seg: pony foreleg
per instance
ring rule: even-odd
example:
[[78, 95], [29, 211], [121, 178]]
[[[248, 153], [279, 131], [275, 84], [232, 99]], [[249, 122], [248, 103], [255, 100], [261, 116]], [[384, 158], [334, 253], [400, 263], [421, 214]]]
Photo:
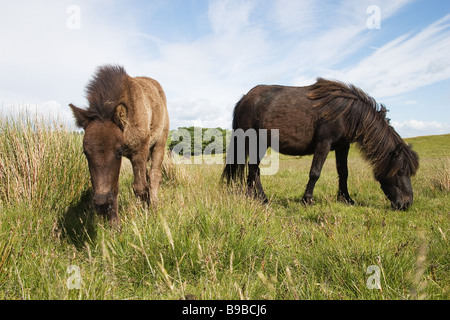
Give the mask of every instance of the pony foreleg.
[[339, 186], [338, 197], [337, 195], [338, 200], [352, 205], [355, 203], [351, 198], [349, 194], [347, 185], [348, 175], [348, 167], [347, 162], [349, 150], [350, 145], [346, 145], [346, 146], [335, 150], [336, 158], [336, 162], [337, 170], [339, 178]]
[[161, 140], [157, 142], [151, 151], [151, 169], [149, 173], [150, 195], [150, 201], [152, 206], [154, 210], [157, 210], [158, 204], [158, 193], [162, 180], [162, 164], [164, 159], [165, 153], [165, 140], [161, 139]]
[[314, 155], [309, 175], [309, 180], [306, 188], [305, 193], [302, 199], [302, 202], [307, 205], [314, 204], [313, 197], [313, 193], [315, 185], [320, 176], [322, 169], [329, 152], [331, 148], [331, 144], [328, 142], [322, 142], [317, 145]]
[[149, 189], [149, 185], [147, 179], [147, 158], [141, 154], [140, 155], [136, 155], [130, 159], [132, 164], [134, 177], [133, 188], [136, 197], [149, 205], [150, 203]]

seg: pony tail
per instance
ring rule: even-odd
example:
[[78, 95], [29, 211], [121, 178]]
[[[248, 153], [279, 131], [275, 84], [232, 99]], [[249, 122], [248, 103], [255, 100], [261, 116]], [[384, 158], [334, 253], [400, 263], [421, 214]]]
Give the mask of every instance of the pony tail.
[[233, 130], [226, 158], [226, 163], [221, 177], [222, 181], [226, 181], [228, 185], [233, 183], [237, 183], [242, 184], [245, 178], [247, 172], [248, 164], [248, 156], [249, 152], [247, 143], [245, 143], [245, 159], [244, 163], [238, 163], [238, 149], [236, 131], [240, 129], [238, 122], [238, 109], [244, 99], [243, 97], [236, 105], [235, 110], [234, 108], [232, 127]]

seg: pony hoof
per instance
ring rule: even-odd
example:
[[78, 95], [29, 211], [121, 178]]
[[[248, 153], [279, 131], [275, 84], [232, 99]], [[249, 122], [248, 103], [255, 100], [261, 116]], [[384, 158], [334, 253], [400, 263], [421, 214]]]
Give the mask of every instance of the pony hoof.
[[315, 204], [313, 199], [311, 198], [309, 198], [303, 197], [302, 200], [303, 205], [308, 206], [313, 205]]
[[342, 195], [339, 195], [337, 200], [340, 202], [342, 202], [349, 205], [355, 205], [355, 201], [349, 197], [346, 197]]
[[150, 206], [150, 198], [149, 193], [144, 192], [142, 193], [135, 193], [136, 198], [140, 201], [148, 206]]
[[110, 217], [110, 223], [112, 228], [115, 229], [120, 229], [121, 225], [119, 218], [116, 216], [114, 217]]

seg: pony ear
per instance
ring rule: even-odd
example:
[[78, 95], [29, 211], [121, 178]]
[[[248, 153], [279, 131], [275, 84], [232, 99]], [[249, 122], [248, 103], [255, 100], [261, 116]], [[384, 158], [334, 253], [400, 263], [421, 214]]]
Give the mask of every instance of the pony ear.
[[127, 109], [125, 104], [122, 103], [118, 105], [115, 111], [114, 117], [114, 121], [119, 127], [122, 131], [123, 131], [127, 123]]
[[73, 114], [75, 118], [76, 125], [81, 128], [86, 129], [87, 126], [91, 120], [88, 116], [87, 111], [79, 108], [73, 105], [74, 104], [69, 104], [69, 105], [72, 110]]
[[398, 144], [394, 150], [393, 153], [393, 158], [396, 159], [398, 158], [403, 151], [403, 147], [404, 148], [402, 144]]

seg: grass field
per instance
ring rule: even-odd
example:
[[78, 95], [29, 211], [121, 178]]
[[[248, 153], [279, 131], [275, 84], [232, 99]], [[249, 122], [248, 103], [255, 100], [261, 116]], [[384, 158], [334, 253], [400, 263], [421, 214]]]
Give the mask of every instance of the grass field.
[[[188, 295], [201, 299], [450, 299], [450, 198], [450, 135], [423, 137], [408, 140], [420, 156], [420, 168], [413, 180], [415, 203], [409, 211], [395, 212], [372, 176], [371, 169], [360, 157], [356, 149], [352, 149], [349, 160], [349, 190], [357, 205], [351, 206], [336, 202], [337, 178], [333, 155], [329, 156], [315, 191], [315, 206], [304, 207], [301, 203], [312, 157], [281, 157], [279, 173], [275, 175], [263, 177], [263, 185], [270, 200], [268, 206], [249, 200], [237, 191], [226, 188], [219, 181], [222, 165], [167, 165], [161, 192], [159, 213], [150, 212], [135, 200], [131, 187], [132, 177], [129, 164], [125, 162], [121, 171], [119, 203], [120, 228], [114, 230], [105, 219], [94, 214], [90, 203], [89, 174], [81, 145], [82, 137], [56, 125], [49, 126], [28, 117], [13, 120], [0, 117], [0, 299], [179, 299]], [[379, 287], [373, 289], [374, 279], [379, 276]]]

